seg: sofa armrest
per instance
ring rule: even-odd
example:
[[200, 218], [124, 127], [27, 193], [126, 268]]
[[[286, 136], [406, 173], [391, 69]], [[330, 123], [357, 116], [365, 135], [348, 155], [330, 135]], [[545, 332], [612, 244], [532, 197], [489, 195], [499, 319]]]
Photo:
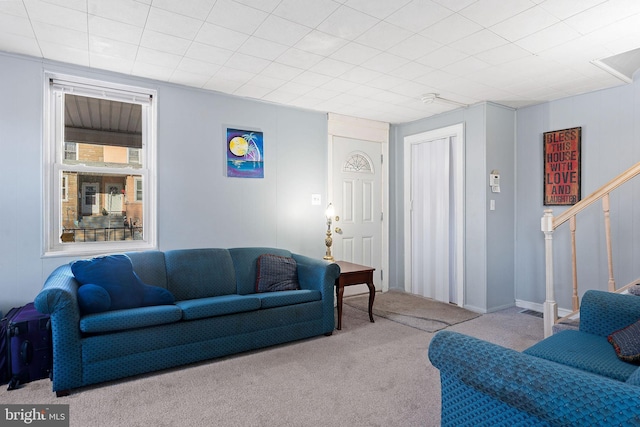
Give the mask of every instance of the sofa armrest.
[[[640, 397], [640, 387], [631, 385], [508, 349], [476, 338], [449, 331], [441, 331], [436, 334], [430, 343], [428, 354], [433, 365], [440, 370], [443, 387], [442, 399], [443, 413], [442, 425], [455, 425], [455, 417], [464, 417], [473, 426], [472, 418], [476, 415], [468, 406], [459, 404], [466, 396], [477, 402], [493, 402], [506, 408], [513, 408], [514, 412], [553, 425], [640, 425], [640, 415], [636, 405]], [[481, 408], [475, 408], [479, 425], [481, 420], [487, 421], [486, 415]]]
[[302, 289], [309, 289], [321, 291], [323, 302], [324, 334], [332, 333], [335, 327], [334, 308], [334, 292], [335, 280], [340, 276], [340, 269], [338, 265], [334, 263], [328, 263], [327, 261], [296, 254], [291, 254], [297, 264], [298, 281]]
[[79, 284], [75, 279], [69, 265], [62, 265], [52, 272], [45, 282], [42, 289], [35, 299], [34, 304], [37, 310], [43, 313], [50, 314], [51, 322], [53, 350], [53, 391], [59, 391], [67, 390], [82, 385], [81, 334], [79, 326], [80, 316], [79, 307], [77, 301], [77, 292]]
[[580, 309], [580, 330], [594, 335], [605, 336], [634, 323], [640, 319], [640, 297], [597, 290], [588, 290], [583, 296]]

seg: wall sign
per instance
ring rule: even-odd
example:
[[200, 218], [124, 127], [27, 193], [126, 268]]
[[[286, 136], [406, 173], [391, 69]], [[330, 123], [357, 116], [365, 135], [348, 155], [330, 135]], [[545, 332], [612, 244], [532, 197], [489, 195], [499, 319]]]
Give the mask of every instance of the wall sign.
[[543, 133], [544, 159], [544, 205], [572, 205], [581, 200], [580, 182], [581, 178], [581, 127], [560, 130]]

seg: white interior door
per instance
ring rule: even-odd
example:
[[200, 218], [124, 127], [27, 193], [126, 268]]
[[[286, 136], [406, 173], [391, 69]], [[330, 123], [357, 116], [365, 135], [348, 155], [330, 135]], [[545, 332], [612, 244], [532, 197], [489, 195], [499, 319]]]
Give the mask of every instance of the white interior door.
[[[377, 290], [382, 289], [382, 149], [381, 143], [334, 136], [332, 142], [332, 199], [328, 201], [334, 204], [337, 219], [333, 218], [332, 230], [333, 236], [333, 255], [336, 260], [342, 260], [375, 268], [374, 281]], [[358, 286], [347, 288], [346, 292], [356, 293], [368, 291], [365, 284], [363, 290]]]
[[441, 301], [464, 306], [464, 128], [462, 124], [409, 136], [404, 139], [404, 181], [405, 273], [405, 291], [414, 293]]

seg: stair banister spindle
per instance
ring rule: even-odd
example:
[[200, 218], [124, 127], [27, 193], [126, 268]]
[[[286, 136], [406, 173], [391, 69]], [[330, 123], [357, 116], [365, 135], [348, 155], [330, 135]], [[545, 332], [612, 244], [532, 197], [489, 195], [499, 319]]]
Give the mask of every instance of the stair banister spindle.
[[541, 228], [545, 236], [545, 273], [546, 293], [543, 316], [544, 316], [544, 336], [548, 337], [552, 335], [552, 329], [557, 319], [557, 305], [554, 294], [553, 277], [553, 217], [552, 209], [545, 209], [543, 217], [541, 219]]
[[606, 193], [602, 199], [602, 204], [604, 215], [604, 221], [607, 251], [609, 280], [608, 281], [608, 292], [615, 292], [616, 288], [614, 276], [612, 254], [611, 234], [610, 215], [610, 206], [609, 193]]
[[577, 262], [576, 239], [576, 217], [575, 215], [571, 217], [569, 224], [571, 236], [571, 246], [572, 268], [573, 292], [572, 303], [572, 307], [573, 311], [579, 310], [578, 284], [577, 275]]

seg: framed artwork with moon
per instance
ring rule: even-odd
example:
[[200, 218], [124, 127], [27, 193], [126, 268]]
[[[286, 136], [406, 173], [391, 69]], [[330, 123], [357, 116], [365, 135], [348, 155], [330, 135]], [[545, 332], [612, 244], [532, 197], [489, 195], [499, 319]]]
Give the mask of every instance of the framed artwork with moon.
[[248, 178], [264, 178], [263, 133], [258, 131], [244, 130], [239, 129], [227, 128], [226, 133], [227, 169], [227, 177]]

